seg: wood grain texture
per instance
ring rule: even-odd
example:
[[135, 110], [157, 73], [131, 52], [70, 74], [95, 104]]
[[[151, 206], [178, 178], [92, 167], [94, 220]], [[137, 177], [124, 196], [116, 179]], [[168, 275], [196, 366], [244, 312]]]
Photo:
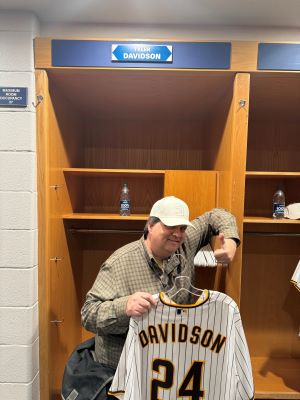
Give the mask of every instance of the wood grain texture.
[[218, 179], [218, 175], [216, 171], [175, 171], [167, 170], [165, 175], [164, 194], [166, 196], [172, 195], [178, 197], [183, 200], [188, 204], [190, 212], [190, 220], [215, 207], [217, 202], [216, 195]]
[[281, 358], [259, 357], [251, 357], [255, 387], [255, 399], [300, 399], [300, 384], [299, 380], [300, 372], [300, 359]]
[[263, 229], [261, 236], [244, 235], [243, 256], [243, 268], [242, 287], [241, 312], [250, 350], [252, 356], [259, 356], [291, 358], [300, 358], [299, 337], [299, 294], [290, 281], [299, 259], [299, 249], [300, 237], [282, 236], [282, 237], [263, 235]]
[[278, 187], [283, 187], [284, 193], [285, 191], [286, 204], [290, 204], [299, 202], [300, 196], [300, 177], [296, 176], [292, 179], [284, 176], [272, 177], [260, 177], [257, 179], [246, 179], [245, 196], [245, 217], [255, 217], [272, 218], [273, 196]]
[[258, 42], [254, 41], [233, 41], [232, 44], [231, 67], [231, 69], [238, 72], [241, 71], [245, 72], [256, 71], [257, 69], [258, 44]]
[[[249, 105], [249, 92], [250, 78], [249, 74], [237, 74], [234, 82], [233, 91], [229, 100], [229, 104], [227, 117], [219, 143], [215, 159], [215, 169], [219, 170], [219, 189], [218, 206], [223, 207], [231, 211], [236, 218], [240, 234], [242, 240], [244, 208], [244, 197], [247, 137]], [[241, 282], [242, 248], [240, 247], [237, 251], [234, 261], [230, 265], [226, 274], [225, 289], [228, 294], [239, 304], [240, 300]], [[240, 100], [244, 102], [242, 106]]]
[[251, 111], [249, 120], [249, 124], [247, 166], [247, 170], [252, 171], [257, 171], [300, 172], [300, 162], [299, 130], [300, 114], [299, 110], [300, 98], [300, 75], [291, 73], [283, 75], [283, 74], [270, 73], [265, 75], [255, 74], [251, 77]]
[[34, 46], [35, 68], [38, 69], [46, 69], [51, 67], [52, 65], [51, 43], [51, 39], [49, 38], [43, 38], [39, 37], [41, 38], [35, 38], [34, 42]]
[[38, 173], [37, 180], [38, 202], [38, 217], [39, 225], [38, 248], [38, 260], [39, 266], [38, 281], [39, 303], [39, 340], [40, 344], [39, 353], [39, 359], [41, 372], [40, 375], [40, 394], [42, 399], [47, 400], [49, 399], [50, 384], [49, 380], [50, 362], [50, 351], [51, 353], [50, 340], [51, 336], [49, 330], [49, 316], [51, 304], [50, 297], [49, 280], [49, 271], [48, 264], [50, 248], [49, 247], [49, 220], [50, 210], [48, 190], [49, 184], [49, 172], [48, 155], [49, 149], [48, 138], [47, 109], [49, 100], [47, 96], [48, 80], [45, 71], [36, 71], [36, 89], [37, 93], [42, 94], [44, 99], [39, 105], [36, 110], [37, 118], [37, 169]]
[[[49, 84], [45, 71], [37, 71], [37, 93], [43, 95], [43, 101], [37, 106], [38, 155], [39, 175], [38, 181], [39, 189], [39, 292], [41, 359], [42, 370], [41, 377], [41, 398], [47, 400], [60, 391], [63, 370], [68, 356], [75, 346], [81, 339], [78, 329], [80, 311], [78, 307], [76, 290], [78, 284], [74, 280], [72, 268], [76, 266], [70, 260], [67, 240], [64, 229], [61, 213], [71, 211], [71, 205], [62, 171], [61, 166], [69, 166], [69, 156], [73, 153], [69, 150], [66, 154], [61, 127], [69, 124], [69, 129], [73, 131], [72, 124], [66, 122], [69, 114], [69, 121], [75, 119], [70, 117], [68, 110], [64, 109], [63, 98], [59, 98], [60, 112], [56, 110], [57, 105], [50, 93], [53, 89]], [[57, 257], [60, 261], [53, 261]], [[63, 119], [58, 118], [63, 115]], [[65, 135], [68, 130], [64, 130]], [[57, 323], [52, 321], [62, 321]]]

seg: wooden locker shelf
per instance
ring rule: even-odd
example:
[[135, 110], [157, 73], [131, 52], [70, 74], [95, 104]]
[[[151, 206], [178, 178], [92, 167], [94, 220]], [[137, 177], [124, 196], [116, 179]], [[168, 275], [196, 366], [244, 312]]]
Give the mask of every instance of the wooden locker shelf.
[[280, 219], [275, 219], [271, 217], [265, 217], [249, 216], [245, 216], [243, 220], [243, 221], [246, 225], [247, 223], [262, 224], [297, 224], [295, 225], [300, 224], [300, 220]]
[[150, 177], [164, 175], [166, 171], [162, 170], [156, 170], [122, 169], [107, 169], [85, 168], [62, 168], [63, 172], [67, 175], [78, 176], [119, 176], [123, 177], [135, 175], [134, 176], [146, 176]]
[[110, 169], [88, 168], [71, 168], [69, 167], [60, 169], [63, 173], [70, 202], [70, 207], [62, 212], [64, 219], [99, 219], [108, 220], [123, 219], [118, 215], [120, 190], [124, 182], [127, 182], [129, 187], [131, 200], [131, 215], [128, 220], [142, 220], [146, 219], [146, 215], [150, 210], [152, 203], [163, 196], [165, 175], [165, 170], [125, 169]]
[[251, 359], [253, 369], [253, 373], [255, 385], [255, 399], [300, 399], [300, 359], [275, 358], [259, 357], [255, 357]]
[[245, 171], [245, 200], [244, 223], [260, 223], [264, 224], [268, 223], [273, 224], [298, 224], [300, 220], [291, 220], [287, 219], [277, 220], [272, 218], [272, 197], [277, 187], [284, 187], [284, 190], [286, 198], [286, 205], [300, 201], [300, 172], [292, 171], [287, 171], [283, 172], [279, 171]]
[[119, 214], [115, 214], [109, 213], [110, 214], [82, 213], [69, 213], [71, 214], [66, 214], [62, 215], [62, 218], [66, 220], [129, 220], [127, 221], [134, 220], [138, 220], [143, 221], [148, 219], [148, 214], [132, 214], [129, 216], [120, 216]]
[[260, 171], [246, 171], [245, 176], [246, 174], [246, 178], [292, 178], [290, 179], [296, 178], [300, 178], [300, 172], [282, 172]]

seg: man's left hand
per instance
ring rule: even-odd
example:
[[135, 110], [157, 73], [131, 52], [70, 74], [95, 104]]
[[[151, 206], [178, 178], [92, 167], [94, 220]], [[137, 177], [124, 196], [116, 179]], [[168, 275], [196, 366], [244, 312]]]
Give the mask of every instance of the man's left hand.
[[221, 233], [219, 235], [219, 239], [221, 248], [215, 250], [214, 253], [216, 259], [218, 263], [224, 264], [228, 264], [232, 261], [234, 257], [236, 252], [237, 246], [236, 242], [232, 239], [228, 238], [229, 239], [225, 239], [224, 235], [225, 234]]

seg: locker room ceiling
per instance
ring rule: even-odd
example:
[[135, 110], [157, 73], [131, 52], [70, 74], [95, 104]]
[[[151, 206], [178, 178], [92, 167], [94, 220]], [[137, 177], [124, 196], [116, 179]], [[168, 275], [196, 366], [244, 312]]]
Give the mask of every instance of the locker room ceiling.
[[195, 26], [238, 26], [280, 28], [300, 28], [300, 0], [167, 0], [58, 0], [0, 0], [0, 11], [27, 11], [34, 12], [41, 23], [122, 24], [132, 24]]

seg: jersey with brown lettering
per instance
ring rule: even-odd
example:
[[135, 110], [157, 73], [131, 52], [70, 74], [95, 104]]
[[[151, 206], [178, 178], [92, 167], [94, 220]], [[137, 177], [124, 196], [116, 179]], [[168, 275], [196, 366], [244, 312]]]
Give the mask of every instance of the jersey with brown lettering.
[[248, 400], [254, 398], [254, 390], [251, 363], [247, 344], [238, 307], [232, 298], [221, 292], [204, 290], [201, 296], [192, 304], [178, 304], [168, 298], [164, 293], [160, 293], [157, 305], [142, 316], [131, 318], [128, 334], [109, 394], [121, 400], [214, 400], [218, 399], [235, 400]]

